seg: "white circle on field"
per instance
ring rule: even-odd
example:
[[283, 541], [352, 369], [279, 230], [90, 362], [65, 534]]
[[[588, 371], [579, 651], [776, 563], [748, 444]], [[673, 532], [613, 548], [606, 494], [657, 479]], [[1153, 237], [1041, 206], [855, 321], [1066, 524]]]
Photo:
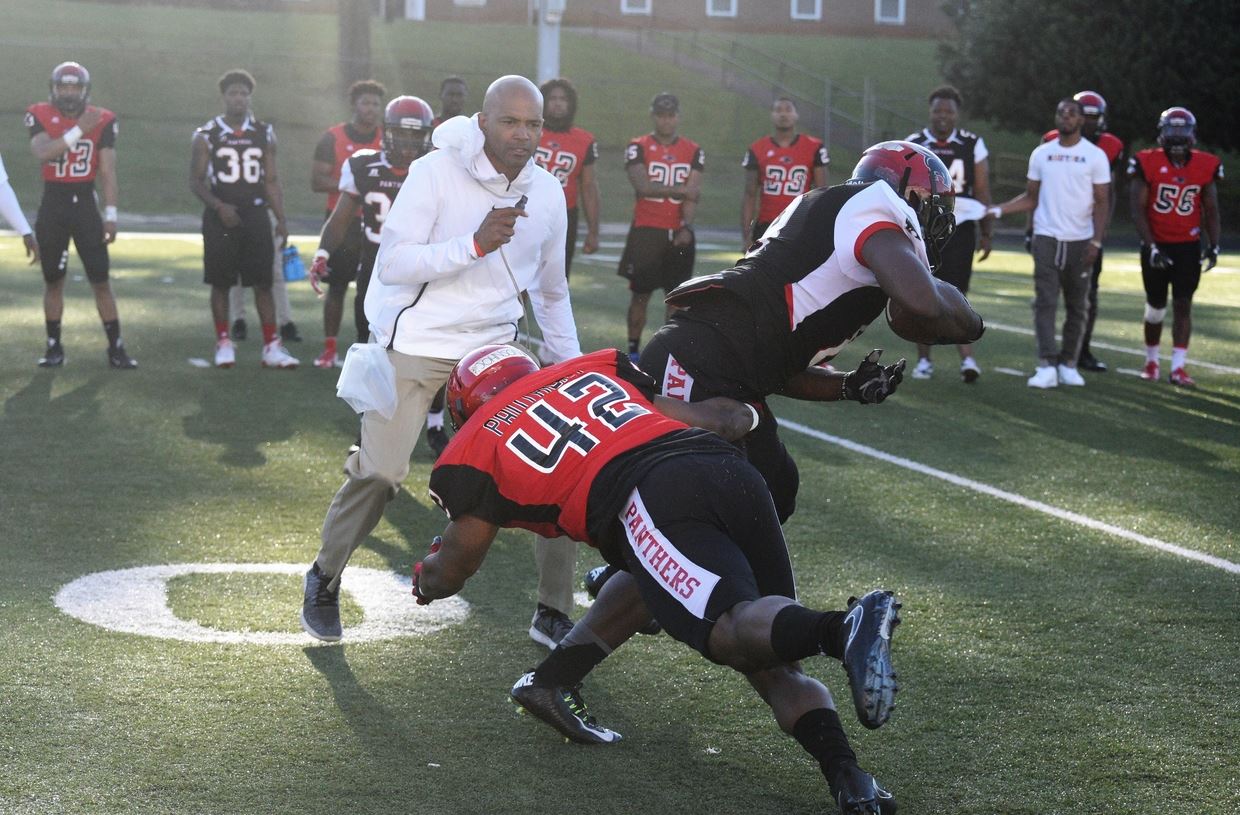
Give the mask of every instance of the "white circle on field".
[[[189, 574], [256, 573], [303, 575], [307, 567], [303, 564], [261, 563], [189, 563], [140, 567], [91, 573], [66, 584], [54, 597], [54, 604], [63, 612], [82, 621], [113, 631], [192, 642], [271, 645], [330, 645], [304, 633], [220, 630], [177, 617], [168, 605], [167, 582], [172, 578]], [[356, 567], [348, 569], [341, 586], [363, 608], [363, 621], [358, 625], [344, 629], [342, 643], [354, 643], [430, 634], [463, 621], [469, 613], [469, 603], [455, 596], [419, 607], [411, 595], [411, 578], [382, 570]], [[294, 620], [300, 609], [291, 608], [288, 615]]]

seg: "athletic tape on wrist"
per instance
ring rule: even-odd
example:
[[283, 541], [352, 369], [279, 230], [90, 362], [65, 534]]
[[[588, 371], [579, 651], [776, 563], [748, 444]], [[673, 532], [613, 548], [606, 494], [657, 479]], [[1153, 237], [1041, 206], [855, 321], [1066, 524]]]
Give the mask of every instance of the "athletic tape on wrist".
[[62, 134], [62, 138], [66, 147], [72, 149], [84, 134], [80, 126], [75, 125]]

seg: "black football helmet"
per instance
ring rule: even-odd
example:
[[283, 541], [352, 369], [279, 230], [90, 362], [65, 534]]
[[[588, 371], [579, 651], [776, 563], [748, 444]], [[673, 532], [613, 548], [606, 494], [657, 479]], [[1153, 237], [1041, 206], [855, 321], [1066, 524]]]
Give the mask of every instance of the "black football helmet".
[[[49, 82], [49, 100], [61, 113], [70, 118], [77, 118], [84, 112], [88, 102], [90, 89], [90, 74], [83, 66], [76, 62], [68, 61], [58, 65], [53, 69]], [[57, 89], [60, 85], [81, 87], [81, 92], [76, 96], [61, 96]]]
[[1158, 122], [1158, 142], [1169, 157], [1182, 162], [1196, 142], [1196, 118], [1187, 108], [1176, 106], [1163, 111]]
[[388, 162], [394, 167], [406, 167], [413, 161], [430, 151], [432, 127], [434, 115], [429, 105], [419, 97], [404, 95], [392, 99], [385, 108], [384, 121], [383, 149]]
[[926, 241], [927, 251], [933, 267], [938, 267], [940, 251], [955, 230], [954, 205], [954, 187], [948, 168], [935, 154], [924, 147], [907, 141], [886, 141], [868, 148], [863, 154], [847, 183], [852, 184], [883, 181], [890, 185], [909, 205], [916, 212]]

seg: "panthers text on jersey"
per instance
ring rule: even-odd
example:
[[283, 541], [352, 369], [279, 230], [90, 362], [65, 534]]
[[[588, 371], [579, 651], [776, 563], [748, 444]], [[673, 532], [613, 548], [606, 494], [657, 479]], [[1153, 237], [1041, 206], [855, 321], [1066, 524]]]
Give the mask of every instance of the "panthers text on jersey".
[[342, 165], [339, 192], [357, 197], [360, 201], [365, 236], [376, 250], [380, 241], [382, 225], [408, 173], [407, 168], [396, 168], [389, 164], [383, 152], [367, 149], [358, 151]]
[[788, 206], [795, 197], [808, 191], [812, 185], [814, 168], [825, 166], [830, 162], [823, 141], [804, 134], [797, 134], [788, 146], [780, 146], [770, 135], [752, 142], [742, 162], [742, 168], [758, 172], [761, 191], [759, 209], [756, 220], [765, 223], [772, 221]]
[[[379, 150], [382, 146], [382, 130], [378, 127], [369, 135], [355, 129], [352, 123], [339, 123], [326, 131], [316, 146], [313, 160], [332, 165], [332, 181], [338, 185], [344, 163], [357, 152], [364, 149]], [[327, 215], [333, 210], [340, 194], [339, 188], [327, 194]]]
[[1209, 152], [1190, 150], [1188, 160], [1180, 167], [1171, 162], [1162, 147], [1141, 150], [1130, 159], [1128, 173], [1143, 180], [1148, 186], [1147, 216], [1152, 236], [1158, 243], [1185, 243], [1199, 240], [1202, 226], [1201, 193], [1208, 185], [1223, 177], [1223, 167], [1220, 158]]
[[946, 139], [939, 141], [928, 128], [916, 133], [910, 134], [905, 140], [926, 147], [941, 159], [946, 166], [952, 179], [954, 193], [959, 196], [975, 198], [974, 186], [976, 165], [988, 158], [988, 150], [981, 136], [965, 129], [955, 129]]
[[[676, 320], [707, 322], [728, 340], [729, 377], [738, 385], [742, 399], [760, 399], [779, 390], [793, 375], [818, 362], [833, 358], [883, 312], [888, 298], [860, 254], [866, 241], [878, 231], [895, 230], [908, 238], [929, 275], [929, 261], [916, 215], [885, 182], [846, 184], [814, 190], [796, 199], [770, 226], [760, 242], [732, 269], [688, 281], [667, 295], [667, 304], [684, 308]], [[677, 357], [690, 368], [715, 369], [714, 360], [696, 354], [718, 353], [718, 349], [678, 348]]]
[[248, 116], [242, 124], [233, 129], [220, 115], [200, 127], [197, 132], [207, 138], [210, 159], [208, 173], [212, 194], [225, 203], [236, 206], [262, 206], [266, 204], [265, 163], [268, 150], [276, 144], [273, 127]]
[[542, 130], [539, 145], [535, 152], [535, 162], [554, 175], [564, 188], [567, 210], [572, 211], [577, 208], [581, 173], [583, 168], [597, 161], [598, 149], [593, 134], [579, 127], [572, 127], [566, 131], [554, 131], [548, 128]]
[[[46, 161], [42, 166], [42, 177], [45, 182], [59, 184], [93, 182], [99, 168], [99, 149], [114, 148], [117, 132], [116, 116], [109, 110], [101, 108], [102, 118], [99, 124], [92, 130], [83, 134], [74, 146], [57, 158]], [[54, 140], [76, 125], [77, 119], [68, 118], [49, 102], [40, 102], [29, 106], [25, 116], [25, 122], [30, 138], [44, 131]]]
[[[655, 183], [668, 186], [674, 186], [686, 183], [691, 171], [704, 169], [704, 152], [696, 143], [678, 135], [670, 144], [661, 144], [653, 134], [647, 134], [631, 140], [626, 149], [624, 165], [643, 164], [649, 179]], [[650, 227], [673, 230], [683, 226], [682, 202], [666, 197], [639, 197], [635, 204], [632, 225], [636, 227]]]
[[[1123, 157], [1125, 150], [1125, 145], [1123, 141], [1113, 134], [1104, 131], [1096, 134], [1090, 140], [1103, 150], [1107, 157], [1108, 163], [1113, 166]], [[1051, 130], [1043, 135], [1042, 141], [1047, 142], [1058, 138], [1058, 130]]]

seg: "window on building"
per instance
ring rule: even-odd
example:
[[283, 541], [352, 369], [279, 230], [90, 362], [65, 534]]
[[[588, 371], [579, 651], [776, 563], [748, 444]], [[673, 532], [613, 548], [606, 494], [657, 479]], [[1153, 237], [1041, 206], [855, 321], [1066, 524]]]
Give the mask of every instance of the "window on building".
[[905, 0], [875, 0], [875, 23], [886, 24], [905, 25], [905, 18], [906, 4]]
[[708, 17], [726, 17], [735, 18], [737, 15], [738, 0], [706, 0], [706, 13]]
[[621, 0], [621, 10], [622, 14], [631, 15], [643, 15], [650, 16], [652, 13], [652, 4], [653, 0]]
[[453, 0], [453, 5], [460, 7], [485, 7], [487, 3], [487, 0]]
[[795, 20], [818, 21], [822, 20], [822, 0], [791, 0], [791, 18]]

